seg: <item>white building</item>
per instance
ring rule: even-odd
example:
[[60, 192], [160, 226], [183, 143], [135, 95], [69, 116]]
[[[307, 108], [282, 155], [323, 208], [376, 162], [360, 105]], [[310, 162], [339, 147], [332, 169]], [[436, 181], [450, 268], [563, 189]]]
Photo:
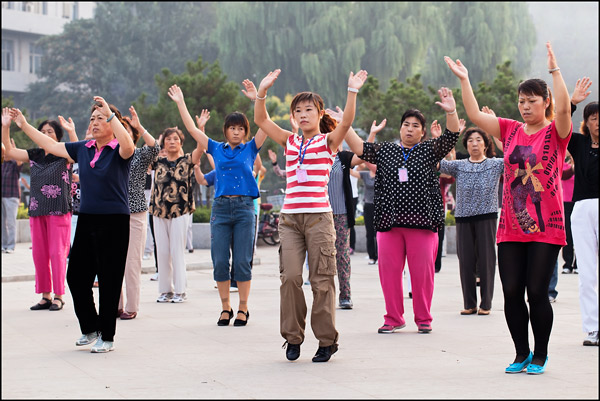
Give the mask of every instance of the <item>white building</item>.
[[43, 59], [43, 53], [35, 43], [39, 38], [48, 35], [53, 35], [62, 33], [64, 25], [72, 20], [84, 18], [92, 18], [96, 2], [23, 2], [19, 1], [15, 2], [2, 1], [2, 60], [2, 97], [13, 96], [14, 100], [18, 102], [30, 83], [35, 82], [38, 78], [37, 74], [40, 70]]

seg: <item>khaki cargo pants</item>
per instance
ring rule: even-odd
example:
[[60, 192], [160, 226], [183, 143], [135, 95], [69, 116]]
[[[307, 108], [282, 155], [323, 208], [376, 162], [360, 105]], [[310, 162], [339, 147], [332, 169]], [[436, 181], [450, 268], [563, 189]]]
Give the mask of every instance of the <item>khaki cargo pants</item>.
[[311, 325], [314, 335], [319, 341], [319, 346], [326, 347], [336, 343], [338, 338], [338, 333], [335, 328], [335, 302], [336, 292], [334, 278], [336, 271], [336, 253], [335, 242], [336, 236], [332, 212], [320, 213], [280, 214], [279, 235], [281, 240], [280, 251], [280, 330], [282, 337], [292, 344], [300, 344], [304, 341], [307, 309], [303, 288], [303, 279], [302, 275], [307, 250], [308, 252], [309, 276], [313, 294], [313, 302], [311, 314]]

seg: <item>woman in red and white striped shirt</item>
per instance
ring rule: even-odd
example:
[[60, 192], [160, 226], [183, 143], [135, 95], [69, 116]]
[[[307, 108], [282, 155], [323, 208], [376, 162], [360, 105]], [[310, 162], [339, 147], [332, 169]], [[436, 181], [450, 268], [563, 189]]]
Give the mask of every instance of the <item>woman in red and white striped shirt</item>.
[[[312, 329], [320, 344], [312, 362], [326, 362], [338, 348], [338, 333], [335, 328], [335, 287], [334, 276], [336, 272], [335, 232], [331, 207], [329, 203], [327, 188], [329, 172], [334, 160], [338, 146], [342, 143], [354, 119], [357, 93], [367, 79], [367, 71], [361, 70], [355, 75], [351, 72], [348, 81], [348, 95], [342, 121], [338, 124], [325, 112], [322, 98], [317, 93], [301, 92], [295, 96], [291, 104], [291, 113], [302, 131], [302, 137], [281, 128], [270, 119], [266, 111], [265, 102], [267, 90], [273, 85], [281, 71], [276, 70], [269, 73], [262, 81], [256, 94], [255, 111], [255, 123], [272, 139], [285, 148], [287, 187], [279, 225], [279, 232], [281, 240], [280, 259], [281, 286], [280, 291], [280, 331], [287, 344], [286, 356], [288, 360], [295, 360], [299, 357], [301, 344], [304, 340], [307, 308], [304, 298], [302, 272], [305, 257], [308, 250], [309, 277], [314, 295], [311, 316]], [[253, 84], [247, 80], [243, 82], [248, 92], [255, 91]]]

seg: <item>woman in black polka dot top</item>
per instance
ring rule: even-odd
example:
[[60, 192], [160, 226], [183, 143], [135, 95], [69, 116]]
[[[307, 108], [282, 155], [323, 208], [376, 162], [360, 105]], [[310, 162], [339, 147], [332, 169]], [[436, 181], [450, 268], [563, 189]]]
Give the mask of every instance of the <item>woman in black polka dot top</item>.
[[447, 114], [447, 129], [439, 138], [424, 140], [426, 133], [426, 119], [420, 111], [413, 109], [407, 110], [402, 117], [400, 132], [400, 144], [390, 142], [376, 143], [365, 143], [353, 131], [347, 135], [346, 140], [355, 154], [366, 161], [377, 165], [375, 181], [375, 224], [377, 232], [379, 271], [386, 307], [383, 326], [379, 328], [378, 333], [391, 333], [405, 326], [403, 298], [402, 275], [405, 263], [408, 258], [413, 296], [414, 320], [420, 333], [430, 333], [432, 317], [430, 312], [434, 283], [434, 267], [438, 244], [437, 230], [442, 226], [444, 216], [439, 182], [436, 172], [436, 165], [456, 144], [459, 134], [459, 121], [456, 111], [456, 104], [451, 91], [442, 87], [438, 92], [442, 102], [436, 102]]

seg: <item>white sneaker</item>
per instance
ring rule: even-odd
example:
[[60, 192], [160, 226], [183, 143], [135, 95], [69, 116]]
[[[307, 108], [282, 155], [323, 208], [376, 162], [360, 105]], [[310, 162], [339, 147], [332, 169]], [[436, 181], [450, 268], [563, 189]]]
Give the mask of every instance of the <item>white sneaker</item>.
[[76, 346], [79, 346], [88, 345], [94, 342], [98, 337], [98, 333], [97, 332], [93, 332], [91, 333], [85, 334], [80, 337], [80, 338], [76, 340]]
[[174, 294], [171, 300], [172, 303], [180, 303], [184, 302], [187, 298], [187, 297], [186, 293], [179, 294], [175, 293], [177, 294]]
[[162, 303], [164, 303], [171, 302], [171, 301], [173, 297], [173, 293], [171, 292], [167, 293], [161, 293], [157, 299], [157, 302]]
[[158, 273], [156, 273], [154, 274], [150, 277], [151, 282], [152, 281], [158, 281]]
[[5, 253], [10, 254], [14, 253], [14, 249], [5, 249]]
[[144, 254], [143, 256], [143, 260], [149, 260], [151, 256], [150, 254]]
[[373, 260], [374, 259], [369, 259], [368, 265], [373, 265], [377, 264], [377, 261]]
[[556, 298], [551, 296], [549, 296], [549, 301], [550, 303], [554, 303], [556, 302]]
[[240, 291], [238, 289], [238, 287], [230, 287], [230, 292], [236, 292]]
[[599, 332], [597, 331], [592, 331], [594, 332], [589, 332], [587, 338], [583, 341], [583, 345], [590, 346], [598, 346], [599, 344]]
[[91, 348], [91, 352], [94, 353], [104, 353], [115, 350], [114, 349], [114, 342], [112, 341], [103, 341], [101, 335], [100, 335], [95, 345]]
[[571, 270], [567, 268], [563, 268], [562, 273], [563, 274], [571, 274]]

